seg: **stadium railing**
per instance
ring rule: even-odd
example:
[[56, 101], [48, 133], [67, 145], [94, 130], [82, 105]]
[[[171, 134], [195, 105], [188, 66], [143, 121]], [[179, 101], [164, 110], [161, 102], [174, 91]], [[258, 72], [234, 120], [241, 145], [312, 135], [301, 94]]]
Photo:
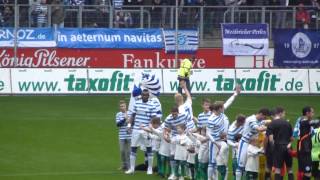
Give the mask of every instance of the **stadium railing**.
[[[194, 28], [199, 30], [201, 46], [205, 46], [206, 42], [210, 42], [210, 47], [221, 47], [221, 27], [220, 23], [265, 23], [269, 24], [270, 40], [272, 39], [272, 28], [296, 28], [296, 15], [298, 7], [294, 6], [283, 7], [279, 6], [179, 6], [178, 14], [179, 18], [179, 28], [189, 29]], [[115, 28], [123, 27], [130, 28], [175, 28], [175, 6], [124, 6], [119, 10], [110, 5], [83, 5], [77, 6], [55, 5], [46, 5], [47, 9], [45, 18], [47, 22], [43, 27], [52, 27], [57, 16], [56, 11], [60, 9], [63, 14], [63, 27], [76, 27], [81, 28], [92, 27]], [[0, 26], [5, 27], [37, 27], [37, 19], [39, 15], [35, 6], [23, 5], [5, 5], [0, 8]], [[310, 13], [311, 21], [309, 28], [315, 29], [319, 29], [320, 16], [319, 15], [319, 10], [314, 7], [306, 6], [305, 9]], [[11, 7], [11, 17], [9, 17], [4, 12], [6, 7]]]

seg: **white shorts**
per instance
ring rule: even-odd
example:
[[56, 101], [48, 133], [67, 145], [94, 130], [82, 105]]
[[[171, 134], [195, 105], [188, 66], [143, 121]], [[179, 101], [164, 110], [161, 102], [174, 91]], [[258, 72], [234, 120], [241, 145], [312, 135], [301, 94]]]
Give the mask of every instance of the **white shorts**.
[[[215, 144], [211, 142], [209, 142], [209, 164], [213, 166], [216, 166], [217, 164], [217, 157], [219, 150], [216, 144]], [[219, 142], [215, 142], [218, 144], [219, 144]]]
[[151, 139], [145, 131], [141, 130], [133, 130], [132, 132], [131, 143], [131, 147], [139, 147], [139, 146], [143, 148], [144, 150], [144, 147], [150, 147], [152, 146], [151, 141]]
[[239, 147], [237, 153], [237, 158], [238, 166], [240, 169], [244, 169], [246, 165], [247, 155], [247, 149], [249, 144], [246, 142], [242, 140], [240, 140], [239, 145]]

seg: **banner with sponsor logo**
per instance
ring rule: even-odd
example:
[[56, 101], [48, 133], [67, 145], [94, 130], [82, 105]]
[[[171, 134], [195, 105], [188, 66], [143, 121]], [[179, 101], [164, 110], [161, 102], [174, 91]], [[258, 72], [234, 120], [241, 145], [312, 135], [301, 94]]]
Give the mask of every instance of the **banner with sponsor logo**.
[[[162, 70], [134, 69], [57, 69], [44, 69], [40, 68], [36, 69], [23, 69], [15, 68], [11, 69], [12, 79], [12, 93], [17, 94], [75, 94], [116, 93], [130, 93], [133, 86], [134, 77], [138, 74], [144, 72], [151, 72], [157, 74], [157, 77], [162, 78]], [[162, 79], [160, 79], [160, 83], [162, 86]], [[10, 92], [2, 92], [6, 94]], [[0, 84], [1, 86], [1, 79]]]
[[16, 32], [17, 38], [17, 43], [18, 47], [56, 47], [57, 45], [55, 40], [54, 37], [53, 29], [51, 28], [20, 28], [15, 32], [13, 28], [3, 28], [1, 29], [0, 30], [0, 47], [14, 47], [14, 40], [15, 34]]
[[2, 93], [6, 94], [11, 93], [11, 89], [10, 76], [10, 69], [8, 68], [0, 68], [0, 94]]
[[[178, 33], [178, 37], [177, 42], [178, 40], [178, 46], [177, 46], [179, 54], [180, 53], [194, 53], [197, 51], [199, 44], [198, 30], [179, 30]], [[176, 48], [176, 31], [174, 30], [163, 30], [163, 34], [165, 46], [165, 52], [168, 53], [174, 53]]]
[[320, 33], [317, 31], [308, 30], [304, 29], [275, 29], [273, 32], [273, 37], [275, 49], [275, 57], [274, 62], [275, 66], [285, 68], [289, 67], [293, 68], [297, 68], [306, 67], [304, 68], [312, 67], [312, 68], [316, 67], [320, 67]]
[[163, 48], [163, 42], [162, 38], [161, 29], [117, 29], [95, 28], [78, 28], [64, 28], [60, 29], [57, 35], [57, 43], [58, 47], [63, 48], [111, 48], [115, 49], [119, 48], [128, 49], [159, 49]]
[[269, 42], [268, 37], [269, 37], [268, 28], [268, 24], [222, 24], [222, 28], [223, 50], [223, 54], [226, 55], [268, 55]]
[[[176, 63], [174, 54], [167, 54], [162, 50], [151, 49], [149, 50], [136, 50], [126, 49], [122, 50], [118, 49], [69, 49], [61, 48], [57, 49], [51, 48], [19, 48], [17, 51], [17, 58], [15, 62], [13, 49], [0, 49], [0, 68], [12, 67], [35, 68], [79, 68], [83, 67], [100, 68], [173, 68], [181, 63], [179, 61], [191, 55], [186, 54], [179, 54], [179, 59]], [[234, 68], [234, 56], [222, 56], [222, 50], [218, 48], [202, 48], [197, 51], [195, 60], [193, 63], [193, 68]]]
[[310, 93], [320, 93], [320, 69], [309, 69], [309, 73]]
[[309, 93], [309, 88], [308, 69], [236, 69], [236, 79], [237, 83], [241, 84], [244, 93], [297, 93], [302, 94]]
[[[76, 69], [58, 68], [54, 69], [34, 68], [18, 68], [6, 69], [0, 69], [0, 94], [89, 94], [121, 94], [125, 93], [129, 94], [134, 82], [134, 78], [142, 72], [155, 74], [159, 79], [161, 86], [161, 93], [173, 93], [177, 92], [178, 85], [177, 76], [177, 69], [89, 69], [80, 68]], [[320, 94], [320, 69], [224, 69], [198, 69], [193, 72], [191, 79], [191, 85], [192, 93], [197, 94], [215, 94], [232, 93], [237, 83], [242, 85], [242, 93], [247, 94]]]
[[[202, 70], [198, 69], [200, 70], [194, 70], [191, 79], [191, 89], [192, 93], [232, 93], [235, 86], [234, 82], [235, 78], [235, 73], [234, 69], [206, 69]], [[179, 84], [177, 80], [177, 69], [164, 69], [162, 73], [166, 76], [163, 79], [164, 93], [172, 93], [177, 92], [177, 91]], [[224, 86], [221, 82], [217, 83], [217, 81], [220, 76], [225, 78], [229, 80], [231, 84], [225, 85]]]

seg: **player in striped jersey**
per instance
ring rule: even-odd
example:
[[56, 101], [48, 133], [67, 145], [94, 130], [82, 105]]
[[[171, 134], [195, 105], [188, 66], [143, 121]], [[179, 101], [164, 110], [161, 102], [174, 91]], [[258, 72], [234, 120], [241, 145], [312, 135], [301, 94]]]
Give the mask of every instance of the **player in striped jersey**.
[[[171, 113], [165, 120], [165, 129], [164, 134], [168, 134], [168, 132], [171, 132], [171, 138], [173, 138], [178, 135], [177, 129], [177, 125], [182, 124], [186, 125], [187, 123], [185, 114], [179, 113], [179, 110], [177, 106], [175, 106], [171, 109]], [[171, 169], [175, 169], [176, 167], [176, 161], [174, 160], [175, 146], [174, 144], [171, 144], [170, 157], [170, 163]], [[169, 178], [170, 179], [175, 179], [177, 175], [172, 171], [172, 173]]]
[[198, 118], [197, 127], [200, 128], [206, 127], [208, 119], [211, 115], [210, 107], [211, 103], [211, 100], [207, 98], [205, 99], [203, 99], [202, 104], [203, 112], [198, 115]]
[[127, 112], [127, 106], [125, 102], [126, 101], [121, 100], [119, 103], [119, 108], [120, 110], [121, 111], [116, 114], [116, 124], [119, 129], [119, 139], [120, 151], [121, 159], [122, 163], [121, 170], [128, 170], [129, 166], [130, 156], [130, 150], [131, 138], [131, 134], [127, 129], [127, 123], [129, 122], [129, 118], [131, 114], [128, 110]]
[[256, 136], [258, 136], [259, 132], [263, 132], [267, 129], [264, 122], [262, 121], [267, 118], [266, 117], [270, 115], [270, 113], [268, 109], [264, 108], [262, 108], [257, 113], [246, 118], [243, 130], [243, 134], [241, 139], [239, 143], [239, 146], [237, 154], [237, 160], [238, 164], [236, 172], [236, 180], [241, 180], [242, 174], [244, 170], [246, 164], [247, 154], [247, 148], [249, 144], [250, 140]]
[[210, 110], [212, 111], [212, 115], [210, 116], [208, 120], [207, 135], [208, 136], [210, 141], [209, 144], [209, 156], [208, 175], [208, 179], [214, 179], [214, 180], [218, 178], [217, 171], [217, 164], [216, 160], [221, 144], [220, 146], [221, 135], [224, 131], [225, 122], [224, 121], [224, 115], [222, 112], [223, 108], [223, 104], [219, 103], [220, 104], [216, 103], [210, 106]]
[[238, 145], [238, 139], [237, 141], [236, 137], [242, 134], [243, 130], [243, 126], [245, 122], [246, 116], [241, 114], [239, 114], [236, 118], [236, 119], [230, 126], [228, 130], [227, 141], [228, 145], [231, 146], [232, 150], [232, 161], [233, 175], [235, 176], [236, 169], [237, 165], [237, 155], [236, 157]]
[[151, 120], [155, 115], [156, 117], [156, 110], [152, 101], [149, 100], [149, 92], [146, 88], [142, 92], [141, 96], [141, 100], [136, 101], [133, 107], [132, 111], [132, 115], [130, 121], [130, 123], [128, 123], [128, 128], [131, 128], [132, 123], [133, 124], [132, 131], [131, 146], [130, 163], [130, 168], [126, 173], [126, 174], [130, 174], [134, 173], [135, 167], [136, 154], [138, 146], [141, 146], [146, 147], [147, 154], [148, 158], [148, 167], [147, 174], [152, 174], [153, 156], [151, 144], [151, 140], [146, 132], [139, 127], [144, 126], [149, 126]]
[[185, 114], [186, 115], [187, 125], [187, 130], [191, 131], [196, 130], [196, 128], [195, 124], [193, 120], [194, 119], [193, 116], [192, 102], [192, 98], [190, 93], [187, 88], [186, 83], [185, 81], [181, 81], [180, 84], [181, 87], [184, 91], [187, 97], [186, 101], [184, 103], [184, 99], [182, 95], [182, 94], [179, 93], [175, 94], [175, 102], [176, 104], [179, 108], [179, 113]]

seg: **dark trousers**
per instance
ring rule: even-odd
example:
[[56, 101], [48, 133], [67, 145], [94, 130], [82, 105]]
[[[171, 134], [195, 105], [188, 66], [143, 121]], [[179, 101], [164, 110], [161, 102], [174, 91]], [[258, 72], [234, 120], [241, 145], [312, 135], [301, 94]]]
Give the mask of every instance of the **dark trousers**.
[[[190, 83], [190, 79], [189, 78], [187, 79], [183, 79], [186, 83], [186, 86], [190, 94], [191, 94], [191, 88]], [[182, 79], [179, 79], [178, 93], [182, 94], [182, 88], [180, 86], [180, 81], [181, 83]]]

